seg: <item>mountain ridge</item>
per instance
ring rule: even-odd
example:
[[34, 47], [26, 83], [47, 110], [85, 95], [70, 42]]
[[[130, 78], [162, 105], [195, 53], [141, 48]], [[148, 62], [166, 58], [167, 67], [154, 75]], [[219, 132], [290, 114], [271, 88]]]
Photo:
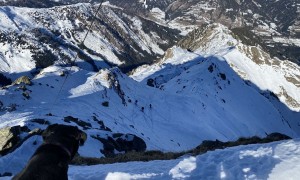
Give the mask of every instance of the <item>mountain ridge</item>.
[[[80, 3], [73, 5], [74, 1], [57, 1], [58, 4], [69, 3], [72, 5], [48, 7], [52, 4], [37, 4], [48, 8], [43, 9], [6, 6], [0, 6], [0, 85], [0, 129], [10, 128], [21, 129], [16, 136], [24, 143], [9, 154], [0, 158], [1, 169], [0, 174], [7, 172], [16, 173], [30, 156], [30, 152], [43, 142], [41, 137], [31, 132], [39, 132], [51, 124], [64, 124], [76, 126], [88, 134], [87, 143], [77, 151], [80, 156], [95, 158], [112, 156], [130, 151], [143, 151], [147, 150], [180, 152], [193, 148], [206, 140], [232, 141], [242, 137], [258, 136], [262, 137], [275, 132], [285, 134], [295, 139], [299, 137], [300, 99], [298, 93], [300, 85], [300, 69], [297, 63], [297, 50], [300, 46], [296, 31], [288, 30], [298, 26], [294, 14], [294, 0], [287, 3], [286, 7], [293, 7], [290, 20], [279, 26], [282, 19], [275, 26], [266, 14], [259, 14], [266, 8], [278, 8], [278, 1], [272, 1], [270, 6], [256, 0], [251, 2], [241, 1], [193, 1], [186, 2], [177, 0], [163, 1], [121, 1], [118, 6], [116, 1], [105, 2], [85, 42], [80, 43], [84, 36], [99, 4]], [[76, 174], [73, 166], [71, 176], [81, 177], [84, 173]], [[245, 27], [251, 17], [256, 17], [252, 25]], [[263, 7], [252, 13], [247, 9], [255, 7]], [[281, 142], [293, 146], [298, 146], [298, 142]], [[186, 157], [191, 160], [210, 156], [208, 152], [208, 156], [194, 157]], [[195, 14], [195, 9], [200, 9], [203, 14]], [[286, 53], [282, 47], [291, 48]], [[139, 147], [125, 146], [131, 143]], [[171, 178], [170, 173], [163, 176]], [[118, 142], [122, 142], [124, 146], [119, 146]], [[128, 4], [135, 8], [128, 9]], [[232, 5], [234, 9], [227, 9]]]

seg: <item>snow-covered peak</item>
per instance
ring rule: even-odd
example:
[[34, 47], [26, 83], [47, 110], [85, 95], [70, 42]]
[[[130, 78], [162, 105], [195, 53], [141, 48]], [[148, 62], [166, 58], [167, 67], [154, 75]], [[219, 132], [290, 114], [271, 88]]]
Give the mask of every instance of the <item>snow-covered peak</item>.
[[261, 91], [270, 91], [276, 94], [282, 102], [286, 104], [291, 110], [300, 111], [300, 98], [298, 94], [300, 81], [300, 70], [299, 66], [292, 62], [287, 60], [281, 60], [276, 57], [272, 57], [259, 43], [247, 43], [243, 39], [247, 39], [255, 42], [255, 38], [251, 40], [245, 36], [240, 37], [226, 27], [222, 25], [213, 24], [194, 31], [185, 39], [180, 42], [180, 46], [193, 50], [196, 54], [200, 54], [204, 57], [214, 55], [223, 57], [232, 68], [245, 80], [250, 81], [256, 85]]

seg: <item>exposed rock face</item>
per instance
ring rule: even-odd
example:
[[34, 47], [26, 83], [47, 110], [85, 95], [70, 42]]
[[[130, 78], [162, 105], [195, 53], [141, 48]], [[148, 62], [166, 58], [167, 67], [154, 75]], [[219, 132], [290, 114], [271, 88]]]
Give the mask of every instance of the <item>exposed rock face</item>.
[[14, 85], [21, 85], [19, 84], [31, 85], [31, 81], [29, 77], [25, 76], [21, 76], [21, 77], [14, 81], [13, 84]]
[[125, 94], [123, 90], [122, 89], [121, 85], [119, 81], [119, 78], [122, 78], [122, 74], [119, 69], [116, 68], [114, 69], [108, 74], [108, 78], [110, 86], [118, 95], [122, 101], [122, 103], [125, 107], [127, 104], [127, 103], [125, 99]]
[[2, 129], [0, 129], [0, 155], [4, 155], [17, 144], [20, 140], [19, 136], [21, 132], [21, 130], [20, 126], [17, 126], [13, 127], [9, 127]]
[[[27, 126], [22, 126], [24, 127], [18, 126], [12, 126], [14, 127], [9, 127], [1, 129], [0, 130], [0, 155], [3, 156], [13, 151], [22, 145], [26, 140], [35, 135], [41, 135], [41, 132], [43, 132], [39, 129], [38, 128], [31, 131], [29, 130]], [[21, 135], [22, 133], [22, 137]]]

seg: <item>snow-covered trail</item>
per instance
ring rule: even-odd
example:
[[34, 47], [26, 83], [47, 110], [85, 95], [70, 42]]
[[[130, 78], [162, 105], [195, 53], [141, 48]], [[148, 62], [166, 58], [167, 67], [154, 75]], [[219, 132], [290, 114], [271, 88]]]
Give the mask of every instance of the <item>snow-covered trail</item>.
[[71, 166], [69, 170], [69, 180], [79, 180], [84, 179], [88, 180], [105, 179], [110, 180], [145, 179], [195, 179], [199, 180], [204, 179], [228, 179], [232, 180], [237, 179], [268, 179], [273, 180], [278, 179], [286, 179], [297, 180], [300, 176], [300, 139], [265, 144], [242, 146], [230, 148], [223, 150], [217, 150], [195, 157], [185, 157], [180, 159], [167, 161], [138, 162], [122, 163], [107, 165], [85, 166]]

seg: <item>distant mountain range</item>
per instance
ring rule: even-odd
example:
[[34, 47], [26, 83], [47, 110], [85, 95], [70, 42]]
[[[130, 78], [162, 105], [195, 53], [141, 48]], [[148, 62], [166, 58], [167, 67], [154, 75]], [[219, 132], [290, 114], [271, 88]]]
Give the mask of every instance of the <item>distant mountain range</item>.
[[[72, 59], [71, 55], [58, 54], [54, 51], [61, 46], [68, 46], [71, 52], [75, 52], [79, 49], [85, 48], [85, 52], [81, 53], [83, 59], [90, 62], [94, 69], [100, 68], [92, 62], [93, 55], [109, 64], [123, 64], [124, 72], [129, 70], [142, 64], [149, 64], [161, 58], [163, 53], [166, 49], [175, 45], [182, 35], [186, 35], [201, 26], [217, 22], [223, 24], [231, 29], [245, 41], [247, 38], [247, 43], [260, 45], [273, 56], [283, 60], [287, 59], [298, 64], [299, 62], [300, 43], [296, 40], [300, 38], [300, 7], [296, 0], [268, 1], [238, 1], [234, 0], [186, 1], [173, 0], [151, 1], [137, 0], [115, 1], [113, 0], [104, 2], [104, 6], [97, 18], [93, 31], [95, 38], [99, 38], [99, 42], [107, 47], [114, 47], [99, 50], [94, 47], [80, 47], [80, 38], [74, 36], [85, 33], [90, 22], [93, 18], [98, 1], [92, 1], [95, 5], [82, 4], [77, 6], [55, 7], [50, 10], [25, 13], [24, 15], [29, 17], [34, 15], [34, 19], [28, 18], [29, 22], [22, 23], [39, 24], [23, 33], [20, 27], [13, 28], [11, 33], [1, 33], [1, 37], [2, 41], [10, 41], [15, 39], [19, 39], [16, 44], [26, 42], [31, 48], [30, 41], [34, 40], [41, 41], [37, 38], [47, 38], [44, 42], [48, 47], [38, 47], [39, 51], [35, 50], [29, 50], [32, 54], [32, 60], [37, 61], [42, 58], [41, 51], [45, 52], [43, 56], [54, 57], [51, 59]], [[50, 7], [78, 3], [79, 1], [33, 1], [23, 0], [21, 1], [2, 1], [2, 5], [10, 5], [22, 7]], [[58, 24], [54, 23], [58, 20], [71, 25], [67, 29], [57, 28]], [[19, 14], [14, 9], [8, 10], [2, 9], [3, 14], [10, 12]], [[114, 58], [106, 58], [104, 51], [115, 56]], [[48, 62], [41, 65], [38, 63], [37, 67], [41, 66], [43, 67], [54, 62]], [[31, 40], [28, 40], [29, 33], [36, 37]], [[77, 18], [78, 20], [77, 24], [72, 22]], [[43, 32], [37, 32], [44, 28]], [[82, 3], [91, 1], [80, 1]]]

